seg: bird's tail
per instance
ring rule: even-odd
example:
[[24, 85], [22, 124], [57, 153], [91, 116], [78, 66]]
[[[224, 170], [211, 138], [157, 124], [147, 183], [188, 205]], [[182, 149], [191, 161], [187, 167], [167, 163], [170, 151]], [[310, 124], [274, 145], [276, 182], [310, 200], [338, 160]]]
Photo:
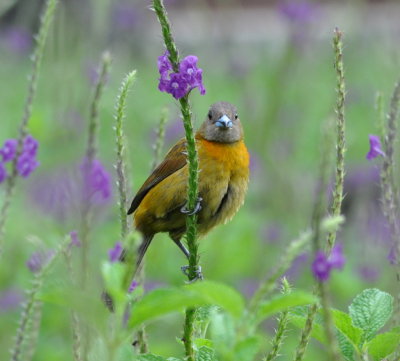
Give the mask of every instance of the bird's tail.
[[141, 243], [137, 251], [136, 267], [134, 275], [134, 279], [141, 268], [142, 262], [145, 254], [154, 236], [153, 234], [151, 235], [144, 235]]

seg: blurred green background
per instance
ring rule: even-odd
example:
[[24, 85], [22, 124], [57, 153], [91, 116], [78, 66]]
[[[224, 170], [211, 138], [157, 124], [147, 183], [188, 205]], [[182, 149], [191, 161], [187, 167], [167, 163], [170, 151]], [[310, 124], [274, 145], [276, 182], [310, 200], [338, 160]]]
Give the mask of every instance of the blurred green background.
[[[347, 150], [344, 212], [347, 220], [337, 238], [344, 246], [347, 262], [344, 270], [332, 276], [334, 307], [344, 310], [355, 295], [365, 287], [376, 287], [394, 294], [396, 287], [394, 271], [387, 258], [391, 245], [379, 203], [379, 160], [369, 163], [365, 158], [368, 148], [368, 134], [378, 134], [375, 100], [377, 92], [382, 92], [387, 106], [393, 86], [399, 75], [400, 4], [396, 2], [372, 1], [237, 1], [223, 0], [193, 1], [165, 0], [181, 55], [198, 55], [207, 93], [201, 97], [195, 89], [191, 97], [196, 127], [202, 122], [211, 103], [222, 100], [236, 104], [245, 130], [246, 142], [251, 154], [251, 179], [246, 203], [230, 223], [217, 228], [201, 241], [201, 264], [206, 278], [229, 283], [248, 297], [276, 263], [289, 241], [309, 226], [315, 190], [323, 122], [335, 116], [335, 80], [331, 39], [336, 25], [344, 32], [344, 55], [347, 89]], [[7, 224], [5, 248], [0, 264], [0, 359], [5, 359], [12, 344], [24, 289], [29, 287], [31, 274], [25, 263], [38, 248], [37, 237], [49, 248], [54, 248], [64, 234], [79, 228], [79, 218], [66, 204], [62, 191], [64, 183], [81, 161], [86, 147], [88, 118], [98, 62], [103, 51], [109, 49], [113, 58], [112, 68], [100, 106], [99, 157], [115, 180], [114, 104], [120, 83], [127, 72], [137, 69], [137, 79], [129, 96], [125, 126], [129, 163], [130, 199], [150, 172], [158, 122], [164, 107], [169, 109], [164, 152], [183, 135], [178, 105], [168, 94], [158, 92], [157, 58], [164, 50], [159, 25], [148, 1], [124, 0], [60, 1], [47, 44], [29, 131], [40, 143], [39, 156], [40, 166], [29, 179], [19, 181]], [[0, 5], [0, 143], [16, 136], [27, 92], [27, 79], [31, 66], [29, 58], [33, 45], [32, 35], [37, 31], [41, 1], [3, 1]], [[33, 360], [72, 360], [69, 314], [60, 307], [45, 305], [38, 347]], [[146, 256], [147, 288], [185, 282], [179, 267], [186, 261], [166, 235], [157, 235]], [[115, 187], [112, 201], [97, 208], [91, 243], [92, 282], [101, 290], [99, 266], [107, 257], [107, 251], [119, 238], [119, 222]], [[151, 351], [168, 356], [183, 351], [174, 338], [180, 336], [182, 317], [177, 314], [149, 325]], [[311, 290], [310, 257], [304, 254], [295, 260], [287, 275], [294, 287]], [[297, 331], [291, 331], [282, 359], [290, 359], [298, 338]], [[316, 360], [324, 354], [316, 342], [308, 351], [306, 360]], [[272, 335], [274, 320], [263, 325], [265, 333]], [[3, 196], [3, 183], [0, 187], [0, 201]]]

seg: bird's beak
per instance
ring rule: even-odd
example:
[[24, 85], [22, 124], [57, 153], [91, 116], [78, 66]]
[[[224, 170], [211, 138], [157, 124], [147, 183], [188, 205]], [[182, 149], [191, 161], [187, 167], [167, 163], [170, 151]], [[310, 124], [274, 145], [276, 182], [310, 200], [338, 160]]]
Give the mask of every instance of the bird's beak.
[[233, 124], [231, 120], [227, 115], [224, 115], [215, 122], [216, 126], [221, 128], [224, 129], [232, 128], [233, 126]]

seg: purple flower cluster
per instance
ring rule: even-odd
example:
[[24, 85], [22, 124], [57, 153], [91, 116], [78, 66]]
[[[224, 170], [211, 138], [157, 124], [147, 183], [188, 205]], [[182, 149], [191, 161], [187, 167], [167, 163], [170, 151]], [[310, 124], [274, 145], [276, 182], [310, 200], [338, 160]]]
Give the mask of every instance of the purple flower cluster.
[[118, 261], [119, 261], [120, 257], [121, 256], [123, 251], [123, 247], [121, 242], [116, 242], [116, 243], [113, 248], [109, 249], [108, 254], [110, 263], [114, 263]]
[[197, 65], [198, 58], [193, 55], [189, 55], [182, 60], [179, 65], [179, 73], [173, 72], [173, 67], [168, 57], [170, 53], [166, 52], [158, 58], [158, 67], [160, 75], [159, 83], [158, 87], [160, 91], [172, 94], [174, 98], [179, 99], [185, 96], [193, 89], [197, 87], [199, 90], [201, 95], [204, 95], [206, 91], [202, 82], [202, 69], [198, 68]]
[[37, 273], [52, 259], [55, 254], [56, 253], [52, 250], [48, 250], [50, 251], [38, 251], [33, 253], [26, 263], [27, 266], [32, 273]]
[[84, 197], [89, 200], [96, 203], [101, 203], [110, 199], [112, 191], [111, 177], [104, 167], [100, 161], [95, 159], [90, 165], [86, 159], [81, 166], [82, 171], [84, 180]]
[[[37, 152], [39, 144], [31, 135], [27, 135], [23, 141], [22, 153], [17, 160], [17, 171], [19, 175], [25, 178], [29, 176], [37, 167], [39, 163], [36, 159]], [[14, 160], [17, 154], [18, 141], [15, 139], [7, 139], [0, 151], [0, 183], [2, 183], [8, 176], [7, 170], [5, 164]]]
[[329, 257], [322, 251], [318, 251], [312, 264], [311, 268], [314, 276], [318, 281], [323, 282], [327, 281], [329, 279], [330, 275], [332, 269], [339, 269], [339, 270], [343, 268], [345, 263], [345, 259], [343, 255], [343, 248], [341, 244], [336, 244], [333, 248], [331, 253]]
[[385, 156], [385, 154], [382, 149], [380, 140], [378, 136], [373, 135], [369, 135], [370, 150], [369, 151], [366, 156], [367, 160], [371, 160], [379, 156], [379, 155], [384, 156]]

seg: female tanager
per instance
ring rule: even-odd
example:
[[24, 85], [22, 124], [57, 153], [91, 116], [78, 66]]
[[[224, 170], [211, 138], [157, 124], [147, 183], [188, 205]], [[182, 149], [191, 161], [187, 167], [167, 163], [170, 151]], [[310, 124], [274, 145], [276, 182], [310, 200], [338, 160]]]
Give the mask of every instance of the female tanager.
[[[199, 164], [199, 183], [198, 187], [199, 199], [197, 223], [199, 236], [204, 235], [216, 225], [229, 221], [243, 204], [248, 185], [249, 173], [249, 154], [243, 140], [243, 129], [235, 107], [227, 102], [219, 102], [212, 105], [204, 122], [195, 135]], [[171, 148], [162, 162], [147, 179], [137, 193], [127, 214], [133, 214], [135, 228], [142, 233], [143, 237], [137, 260], [138, 268], [146, 251], [155, 234], [161, 232], [168, 232], [171, 238], [188, 258], [189, 253], [181, 243], [181, 239], [186, 230], [186, 209], [188, 178], [188, 170], [185, 137]]]

